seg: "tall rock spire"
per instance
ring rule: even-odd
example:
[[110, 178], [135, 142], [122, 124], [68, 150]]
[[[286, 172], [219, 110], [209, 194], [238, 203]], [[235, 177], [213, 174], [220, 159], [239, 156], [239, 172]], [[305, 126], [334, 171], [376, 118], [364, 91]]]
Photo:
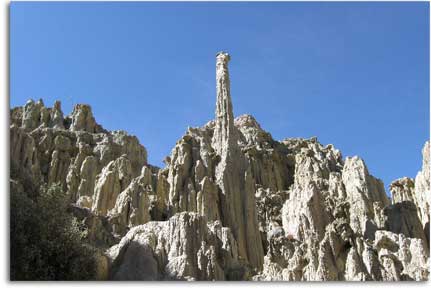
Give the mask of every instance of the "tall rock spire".
[[231, 144], [236, 144], [234, 122], [234, 118], [230, 90], [230, 81], [229, 76], [228, 63], [230, 60], [230, 55], [223, 51], [216, 54], [216, 84], [217, 92], [216, 115], [216, 122], [214, 136], [214, 144], [216, 144], [215, 148], [218, 154], [222, 154]]
[[217, 90], [216, 113], [215, 128], [212, 141], [212, 146], [220, 158], [215, 170], [215, 177], [219, 190], [219, 198], [221, 206], [221, 217], [223, 225], [231, 228], [233, 234], [238, 244], [238, 252], [240, 256], [250, 263], [253, 268], [260, 269], [263, 264], [263, 250], [257, 220], [254, 195], [255, 191], [251, 170], [248, 162], [239, 147], [238, 142], [238, 137], [240, 133], [234, 125], [234, 118], [230, 90], [230, 84], [228, 66], [230, 59], [229, 53], [224, 52], [219, 52], [216, 56], [216, 81]]

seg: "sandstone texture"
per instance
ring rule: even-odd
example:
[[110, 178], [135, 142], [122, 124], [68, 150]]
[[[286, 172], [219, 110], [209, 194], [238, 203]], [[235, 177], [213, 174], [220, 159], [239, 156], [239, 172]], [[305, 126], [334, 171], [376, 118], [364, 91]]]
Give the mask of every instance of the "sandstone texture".
[[222, 51], [216, 55], [216, 118], [199, 128], [189, 128], [178, 141], [165, 161], [167, 167], [159, 168], [148, 164], [146, 150], [135, 137], [123, 131], [108, 131], [97, 123], [89, 105], [76, 105], [70, 115], [64, 115], [59, 101], [50, 109], [40, 101], [29, 100], [24, 106], [10, 109], [11, 185], [16, 186], [29, 181], [33, 186], [60, 184], [70, 200], [72, 212], [87, 229], [87, 235], [82, 241], [99, 249], [98, 279], [115, 280], [189, 280], [320, 281], [423, 281], [429, 278], [429, 252], [430, 142], [424, 145], [422, 168], [415, 179], [404, 177], [390, 184], [391, 197], [387, 196], [383, 182], [369, 172], [364, 160], [357, 156], [345, 158], [332, 144], [324, 146], [316, 139], [290, 138], [278, 141], [262, 128], [252, 115], [244, 115], [234, 118], [228, 66], [230, 55]]

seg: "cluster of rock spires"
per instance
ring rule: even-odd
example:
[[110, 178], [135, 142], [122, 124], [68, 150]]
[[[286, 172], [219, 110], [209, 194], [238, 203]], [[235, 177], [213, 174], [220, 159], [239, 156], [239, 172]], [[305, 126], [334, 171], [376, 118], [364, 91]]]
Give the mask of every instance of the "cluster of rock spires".
[[107, 131], [97, 124], [88, 105], [76, 105], [72, 113], [64, 117], [59, 101], [50, 109], [41, 102], [28, 101], [24, 106], [11, 109], [10, 142], [12, 167], [22, 178], [11, 180], [11, 186], [16, 186], [28, 179], [35, 185], [60, 183], [72, 202], [72, 212], [89, 230], [85, 241], [101, 250], [98, 259], [98, 279], [121, 280], [252, 280], [321, 281], [334, 280], [355, 281], [378, 280], [388, 281], [409, 280], [427, 280], [429, 275], [429, 198], [430, 194], [429, 141], [423, 149], [423, 165], [415, 180], [408, 178], [397, 179], [390, 186], [392, 198], [387, 197], [382, 182], [371, 175], [362, 159], [355, 157], [343, 159], [341, 153], [331, 145], [323, 146], [314, 138], [308, 139], [294, 138], [276, 141], [249, 114], [234, 118], [231, 99], [228, 66], [229, 54], [222, 52], [217, 55], [216, 77], [217, 85], [217, 104], [215, 120], [200, 128], [190, 128], [175, 146], [163, 169], [148, 164], [146, 151], [137, 138], [122, 131]]

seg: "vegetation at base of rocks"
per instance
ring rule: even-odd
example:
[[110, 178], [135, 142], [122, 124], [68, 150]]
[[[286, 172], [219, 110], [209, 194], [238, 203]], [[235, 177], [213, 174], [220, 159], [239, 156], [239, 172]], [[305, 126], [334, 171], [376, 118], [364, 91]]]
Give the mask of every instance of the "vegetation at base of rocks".
[[82, 243], [82, 238], [85, 233], [76, 220], [68, 211], [69, 200], [59, 186], [55, 185], [48, 188], [42, 186], [36, 195], [34, 193], [28, 194], [24, 188], [18, 185], [11, 186], [10, 207], [10, 280], [90, 280], [95, 279], [96, 262], [94, 249]]

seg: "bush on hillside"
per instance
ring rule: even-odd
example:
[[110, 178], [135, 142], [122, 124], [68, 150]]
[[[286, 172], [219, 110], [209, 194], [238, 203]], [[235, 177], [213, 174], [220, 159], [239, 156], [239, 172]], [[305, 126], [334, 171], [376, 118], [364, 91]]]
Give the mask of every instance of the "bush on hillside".
[[83, 233], [78, 223], [68, 211], [69, 200], [61, 188], [56, 185], [49, 188], [41, 188], [38, 194], [28, 193], [18, 186], [11, 186], [10, 213], [10, 280], [92, 280], [95, 276], [95, 257], [93, 249], [82, 243], [82, 237]]

